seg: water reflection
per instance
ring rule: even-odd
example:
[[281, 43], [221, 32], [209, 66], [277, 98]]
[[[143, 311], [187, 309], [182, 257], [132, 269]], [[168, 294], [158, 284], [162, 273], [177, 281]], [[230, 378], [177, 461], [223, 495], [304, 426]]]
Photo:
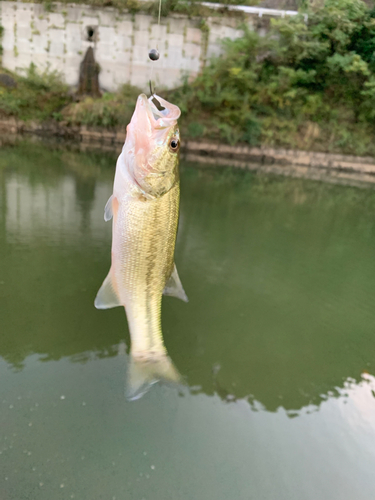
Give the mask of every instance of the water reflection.
[[234, 493], [237, 499], [258, 498], [288, 500], [327, 498], [334, 500], [364, 500], [371, 498], [375, 486], [373, 472], [375, 461], [375, 426], [372, 417], [375, 407], [375, 399], [369, 389], [375, 385], [373, 376], [357, 384], [348, 379], [341, 398], [330, 397], [321, 403], [318, 411], [313, 407], [303, 409], [292, 419], [281, 406], [276, 413], [254, 410], [245, 399], [226, 404], [216, 395], [209, 396], [201, 394], [177, 398], [174, 390], [157, 387], [137, 403], [128, 403], [120, 395], [123, 382], [123, 364], [121, 356], [94, 360], [84, 366], [70, 363], [66, 358], [54, 363], [40, 363], [34, 355], [26, 358], [26, 369], [14, 375], [8, 371], [0, 360], [0, 409], [2, 476], [0, 483], [0, 498], [22, 498], [26, 495], [31, 500], [48, 500], [52, 498], [145, 498], [174, 500], [179, 487], [178, 499], [207, 498], [226, 500]]
[[[373, 335], [375, 268], [373, 253], [375, 241], [375, 192], [292, 179], [264, 177], [249, 173], [188, 168], [182, 170], [181, 220], [177, 248], [180, 275], [190, 299], [188, 307], [171, 298], [165, 298], [163, 309], [163, 330], [168, 352], [194, 392], [217, 395], [224, 401], [248, 401], [252, 408], [274, 411], [284, 408], [290, 416], [302, 408], [313, 408], [331, 397], [342, 395], [349, 376], [353, 387], [368, 387], [361, 376], [365, 372], [374, 373], [375, 339]], [[1, 211], [0, 236], [0, 286], [1, 320], [0, 355], [17, 370], [21, 370], [28, 356], [37, 352], [41, 361], [56, 360], [66, 357], [76, 363], [117, 356], [117, 344], [129, 341], [122, 310], [99, 312], [93, 308], [93, 299], [109, 264], [110, 227], [103, 222], [103, 207], [111, 191], [114, 163], [112, 158], [86, 156], [62, 151], [49, 151], [39, 146], [26, 145], [16, 148], [3, 148], [0, 154]]]
[[[341, 387], [334, 387], [325, 394], [321, 394], [319, 404], [309, 404], [299, 409], [285, 409], [281, 403], [279, 407], [276, 411], [285, 410], [285, 415], [290, 418], [311, 414], [319, 410], [322, 404], [324, 409], [325, 402], [331, 401], [337, 399], [342, 404], [346, 404], [350, 403], [351, 409], [351, 414], [348, 418], [347, 408], [345, 416], [353, 427], [360, 425], [364, 425], [375, 431], [374, 413], [375, 411], [375, 376], [365, 372], [361, 376], [358, 382], [350, 377], [346, 379]], [[251, 395], [243, 398], [238, 398], [233, 394], [223, 394], [220, 389], [216, 394], [227, 404], [231, 404], [236, 403], [249, 405], [252, 411], [268, 411], [265, 406]], [[201, 387], [190, 387], [189, 391], [192, 395], [201, 393]]]

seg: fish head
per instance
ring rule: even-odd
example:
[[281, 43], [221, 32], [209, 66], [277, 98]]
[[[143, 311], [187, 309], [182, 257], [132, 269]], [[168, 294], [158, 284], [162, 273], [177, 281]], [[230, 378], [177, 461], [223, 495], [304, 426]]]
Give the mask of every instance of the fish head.
[[[176, 106], [157, 96], [148, 97], [142, 93], [138, 98], [133, 116], [127, 128], [127, 135], [124, 150], [125, 167], [133, 180], [147, 197], [157, 197], [168, 191], [178, 180], [178, 164], [180, 144], [180, 136], [177, 121], [180, 115], [180, 109]], [[154, 98], [161, 104], [162, 110], [155, 105]]]

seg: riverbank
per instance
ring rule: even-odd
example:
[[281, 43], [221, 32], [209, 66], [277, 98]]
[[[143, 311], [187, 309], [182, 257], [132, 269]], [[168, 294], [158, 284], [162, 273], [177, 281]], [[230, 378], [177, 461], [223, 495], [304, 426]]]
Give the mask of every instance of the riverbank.
[[[185, 162], [216, 167], [222, 167], [229, 166], [242, 169], [295, 177], [301, 177], [339, 184], [346, 184], [358, 186], [369, 185], [375, 185], [375, 158], [370, 156], [358, 156], [266, 147], [252, 147], [248, 145], [230, 145], [212, 141], [188, 139], [182, 143], [181, 154]], [[41, 124], [37, 122], [24, 122], [14, 118], [0, 119], [0, 147], [14, 143], [21, 139], [57, 140], [60, 144], [69, 145], [83, 151], [96, 151], [109, 152], [116, 155], [121, 151], [126, 135], [126, 128], [121, 128], [110, 130], [98, 127], [77, 126], [73, 127], [63, 126], [55, 122]]]
[[[247, 169], [253, 164], [314, 167], [337, 172], [359, 172], [370, 177], [374, 175], [375, 141], [375, 13], [359, 0], [327, 0], [324, 6], [309, 14], [308, 24], [302, 14], [274, 21], [268, 34], [263, 36], [244, 27], [242, 36], [233, 40], [225, 39], [222, 57], [211, 58], [194, 81], [184, 80], [174, 89], [158, 89], [159, 94], [182, 109], [179, 125], [186, 152], [217, 164], [239, 162]], [[126, 126], [131, 118], [140, 88], [129, 84], [122, 85], [116, 92], [103, 92], [101, 96], [93, 97], [66, 84], [57, 72], [40, 70], [32, 63], [24, 76], [7, 73], [0, 89], [0, 116], [3, 130], [49, 137], [58, 137], [85, 145], [115, 150], [123, 144]]]
[[[307, 24], [302, 14], [274, 21], [268, 34], [263, 35], [244, 27], [242, 35], [234, 40], [224, 39], [222, 56], [210, 58], [195, 80], [184, 79], [175, 87], [168, 90], [157, 86], [158, 93], [181, 108], [180, 129], [184, 140], [211, 142], [230, 145], [321, 152], [332, 154], [375, 157], [375, 43], [375, 11], [370, 11], [361, 0], [326, 0], [324, 7], [310, 13]], [[102, 97], [88, 97], [89, 88], [77, 94], [77, 87], [67, 85], [62, 76], [53, 71], [48, 71], [31, 64], [25, 73], [4, 75], [14, 79], [14, 86], [0, 87], [0, 118], [12, 117], [30, 124], [21, 127], [37, 129], [51, 128], [50, 134], [74, 137], [81, 127], [100, 127], [101, 142], [107, 142], [106, 136], [124, 128], [129, 121], [142, 86], [124, 84], [115, 92], [108, 92], [102, 87]], [[102, 69], [100, 75], [112, 75]], [[143, 85], [149, 80], [143, 75]]]

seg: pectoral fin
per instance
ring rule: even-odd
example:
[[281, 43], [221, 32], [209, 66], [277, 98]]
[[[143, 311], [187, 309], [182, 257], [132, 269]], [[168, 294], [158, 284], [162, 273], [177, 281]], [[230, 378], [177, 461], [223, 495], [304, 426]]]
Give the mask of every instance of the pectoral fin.
[[112, 282], [111, 271], [110, 271], [107, 276], [97, 294], [94, 304], [97, 309], [106, 309], [115, 307], [123, 305], [120, 302]]
[[105, 206], [104, 213], [104, 220], [107, 221], [111, 220], [113, 216], [113, 209], [112, 207], [113, 195], [111, 195], [107, 202]]
[[184, 290], [177, 271], [176, 265], [174, 263], [174, 267], [171, 275], [162, 294], [166, 295], [173, 296], [182, 300], [185, 302], [188, 302], [188, 298]]

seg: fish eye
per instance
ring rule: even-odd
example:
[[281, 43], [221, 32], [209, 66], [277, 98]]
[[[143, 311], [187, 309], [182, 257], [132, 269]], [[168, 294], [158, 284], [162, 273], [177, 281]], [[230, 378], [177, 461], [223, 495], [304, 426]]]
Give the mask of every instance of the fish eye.
[[180, 141], [176, 138], [175, 137], [171, 139], [169, 144], [170, 150], [174, 152], [178, 151], [178, 150], [180, 146]]

